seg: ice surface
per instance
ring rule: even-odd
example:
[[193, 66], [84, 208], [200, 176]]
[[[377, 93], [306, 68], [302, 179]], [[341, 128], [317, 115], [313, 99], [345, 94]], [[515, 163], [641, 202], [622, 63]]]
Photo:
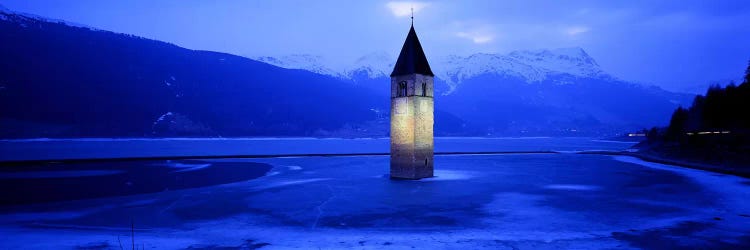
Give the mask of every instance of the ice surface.
[[[247, 159], [213, 159], [204, 161], [212, 164], [233, 163], [232, 168], [242, 168], [242, 162], [271, 164], [276, 175], [267, 175], [252, 180], [188, 189], [136, 195], [0, 208], [0, 233], [7, 238], [0, 242], [0, 249], [18, 249], [81, 248], [102, 243], [118, 250], [118, 237], [125, 242], [129, 241], [130, 219], [136, 224], [136, 242], [148, 248], [166, 249], [207, 248], [250, 248], [261, 246], [268, 249], [303, 248], [339, 249], [344, 248], [371, 249], [391, 248], [400, 249], [530, 249], [707, 248], [747, 249], [750, 224], [748, 204], [748, 179], [643, 162], [633, 158], [574, 154], [504, 154], [488, 155], [435, 156], [436, 177], [425, 181], [398, 181], [387, 179], [388, 156], [310, 157]], [[305, 166], [302, 171], [290, 166]]]
[[556, 184], [552, 185], [546, 185], [545, 188], [550, 189], [561, 190], [582, 191], [594, 191], [600, 189], [597, 186], [585, 185], [565, 184]]
[[[289, 180], [285, 181], [273, 182], [266, 185], [260, 186], [255, 189], [266, 189], [277, 188], [287, 186], [304, 184], [323, 181], [330, 180], [329, 178], [312, 178], [310, 179]], [[278, 172], [276, 172], [272, 175], [268, 175], [268, 176], [272, 176], [277, 175]]]
[[709, 172], [701, 170], [686, 168], [663, 164], [644, 161], [635, 157], [625, 156], [613, 156], [614, 160], [635, 164], [646, 167], [661, 170], [671, 171], [688, 177], [706, 187], [712, 192], [716, 192], [720, 197], [724, 197], [722, 200], [726, 201], [726, 205], [738, 206], [736, 209], [744, 210], [750, 215], [750, 192], [747, 191], [750, 186], [750, 181], [749, 179], [736, 176]]
[[445, 181], [464, 180], [471, 179], [473, 176], [475, 174], [469, 171], [451, 170], [444, 170], [440, 169], [434, 171], [434, 177], [420, 180], [423, 181]]
[[[0, 161], [80, 159], [101, 158], [185, 156], [224, 156], [247, 155], [283, 155], [292, 156], [296, 154], [334, 154], [389, 153], [389, 138], [364, 138], [354, 139], [332, 138], [173, 138], [151, 139], [140, 138], [120, 139], [98, 138], [64, 139], [40, 139], [0, 140]], [[435, 152], [493, 152], [570, 151], [599, 150], [623, 150], [635, 144], [634, 142], [598, 141], [594, 138], [511, 137], [490, 138], [472, 137], [436, 137], [435, 142]], [[173, 113], [168, 112], [157, 119], [157, 122]]]
[[66, 171], [33, 171], [15, 172], [9, 173], [5, 172], [0, 174], [0, 179], [14, 179], [37, 178], [52, 178], [75, 177], [98, 176], [121, 174], [124, 171], [112, 170], [84, 170], [72, 171], [68, 170]]

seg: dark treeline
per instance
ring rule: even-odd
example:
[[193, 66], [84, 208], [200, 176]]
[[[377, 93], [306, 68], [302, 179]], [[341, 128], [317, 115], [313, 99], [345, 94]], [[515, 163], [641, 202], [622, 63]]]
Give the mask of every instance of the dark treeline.
[[687, 109], [680, 107], [673, 113], [669, 126], [665, 132], [665, 139], [670, 140], [679, 140], [688, 135], [696, 135], [701, 132], [713, 132], [746, 133], [750, 126], [750, 116], [748, 112], [750, 107], [750, 64], [746, 70], [744, 82], [738, 86], [733, 82], [724, 88], [717, 85], [710, 87], [705, 95], [700, 95], [696, 96], [691, 107]]
[[750, 156], [750, 63], [749, 63], [742, 83], [738, 86], [733, 82], [725, 87], [716, 85], [709, 88], [706, 94], [696, 96], [691, 107], [687, 108], [680, 107], [673, 113], [669, 126], [664, 129], [653, 128], [648, 133], [648, 143], [652, 145], [651, 150], [685, 157], [713, 162], [730, 163], [737, 163], [744, 166], [748, 163]]

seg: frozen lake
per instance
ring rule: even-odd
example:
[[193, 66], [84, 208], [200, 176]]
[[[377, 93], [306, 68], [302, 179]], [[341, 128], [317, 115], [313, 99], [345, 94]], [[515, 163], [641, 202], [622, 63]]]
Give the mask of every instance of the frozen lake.
[[[311, 138], [173, 138], [161, 139], [95, 139], [40, 139], [18, 140], [0, 140], [0, 161], [45, 160], [112, 158], [153, 157], [171, 156], [176, 157], [273, 155], [349, 154], [384, 154], [389, 152], [389, 138], [346, 139], [334, 138], [321, 139]], [[435, 142], [435, 152], [504, 152], [602, 150], [619, 150], [629, 147], [635, 143], [573, 137], [565, 138], [528, 137], [515, 138], [513, 137], [499, 138], [445, 137], [436, 137]]]
[[750, 249], [750, 179], [646, 162], [631, 157], [577, 154], [568, 152], [601, 149], [617, 150], [627, 148], [630, 144], [578, 138], [566, 145], [556, 145], [561, 139], [546, 138], [490, 141], [464, 138], [460, 142], [476, 148], [517, 149], [500, 151], [553, 150], [565, 153], [468, 155], [440, 155], [435, 158], [436, 177], [419, 181], [393, 181], [387, 178], [389, 156], [287, 157], [252, 159], [208, 159], [99, 162], [6, 166], [0, 173], [4, 205], [0, 206], [0, 249], [110, 249], [131, 248], [131, 220], [135, 226], [135, 244], [150, 249], [283, 249], [287, 248], [426, 249], [571, 249], [670, 249], [677, 248]]

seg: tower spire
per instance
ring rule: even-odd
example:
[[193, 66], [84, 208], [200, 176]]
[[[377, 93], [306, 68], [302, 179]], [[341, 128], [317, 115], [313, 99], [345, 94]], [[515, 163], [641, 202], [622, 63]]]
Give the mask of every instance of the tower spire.
[[399, 76], [413, 74], [419, 74], [429, 76], [435, 76], [432, 72], [422, 47], [417, 36], [415, 29], [412, 25], [405, 41], [393, 70], [390, 76]]
[[390, 97], [391, 102], [390, 123], [390, 178], [395, 179], [420, 179], [434, 176], [434, 77], [413, 25], [414, 9], [412, 5], [411, 12], [411, 26], [398, 57], [391, 75]]
[[413, 27], [414, 17], [414, 9], [412, 5], [411, 10], [411, 24]]

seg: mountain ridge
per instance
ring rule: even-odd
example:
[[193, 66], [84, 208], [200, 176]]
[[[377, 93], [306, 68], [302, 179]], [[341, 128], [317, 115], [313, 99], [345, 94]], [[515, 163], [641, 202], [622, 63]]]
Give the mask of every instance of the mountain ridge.
[[[595, 60], [591, 57], [581, 47], [571, 47], [569, 48], [541, 49], [537, 50], [518, 50], [507, 53], [489, 53], [479, 52], [464, 56], [452, 55], [431, 59], [431, 65], [442, 73], [437, 76], [445, 80], [450, 80], [460, 73], [459, 79], [483, 73], [491, 73], [517, 75], [527, 80], [531, 83], [543, 80], [546, 74], [567, 74], [584, 77], [613, 77], [603, 71]], [[263, 56], [251, 58], [285, 68], [302, 69], [328, 75], [352, 79], [352, 73], [365, 68], [370, 78], [375, 78], [389, 75], [395, 60], [395, 56], [381, 51], [368, 54], [360, 57], [352, 63], [350, 67], [338, 70], [326, 63], [323, 56], [308, 54], [297, 54], [279, 57]], [[297, 58], [314, 58], [314, 60], [308, 59], [304, 64]], [[515, 67], [517, 65], [529, 67], [531, 70]], [[321, 68], [326, 71], [316, 70]]]
[[[396, 60], [386, 52], [374, 52], [358, 58], [349, 68], [336, 70], [323, 64], [324, 57], [297, 55], [295, 64], [271, 57], [263, 60], [297, 67], [312, 65], [311, 70], [282, 68], [265, 62], [225, 53], [185, 49], [172, 44], [131, 35], [74, 26], [67, 23], [3, 13], [0, 17], [0, 51], [5, 55], [0, 62], [0, 137], [51, 137], [224, 136], [386, 136], [388, 132], [390, 73]], [[582, 48], [520, 52], [499, 55], [489, 54], [453, 58], [453, 79], [444, 80], [438, 75], [435, 80], [435, 93], [443, 93], [435, 102], [435, 135], [529, 136], [546, 135], [609, 135], [666, 123], [664, 119], [675, 107], [688, 103], [692, 98], [619, 80], [604, 73]], [[433, 68], [437, 72], [447, 72], [437, 60]], [[491, 62], [510, 61], [516, 68]], [[488, 63], [461, 63], [462, 59]]]

